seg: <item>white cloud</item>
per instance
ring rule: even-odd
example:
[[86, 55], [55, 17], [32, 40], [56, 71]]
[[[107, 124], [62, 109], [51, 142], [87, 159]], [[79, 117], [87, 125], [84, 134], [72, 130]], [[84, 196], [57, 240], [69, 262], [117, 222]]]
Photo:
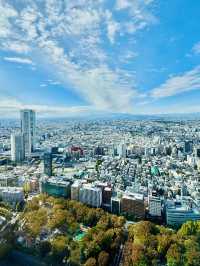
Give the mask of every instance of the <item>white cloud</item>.
[[[156, 0], [116, 0], [116, 9], [120, 10], [121, 9], [125, 9], [129, 8], [140, 7], [138, 6], [145, 8], [145, 6], [147, 6], [153, 3]], [[136, 12], [138, 12], [137, 9]]]
[[33, 65], [33, 64], [32, 60], [28, 58], [14, 57], [4, 57], [3, 59], [6, 61], [14, 63], [25, 64], [29, 65]]
[[1, 49], [4, 50], [14, 52], [21, 54], [26, 54], [31, 50], [29, 46], [25, 43], [17, 41], [12, 41], [14, 42], [4, 42], [0, 44]]
[[115, 40], [115, 36], [117, 32], [120, 28], [119, 23], [116, 22], [112, 20], [110, 22], [109, 20], [107, 27], [108, 33], [108, 37], [111, 43], [113, 44]]
[[16, 17], [17, 17], [17, 11], [11, 6], [3, 0], [0, 0], [0, 34], [0, 38], [8, 37], [8, 36], [12, 34], [12, 25], [10, 20]]
[[60, 85], [62, 84], [58, 81], [53, 81], [49, 83], [51, 84], [49, 85], [55, 85], [53, 86]]
[[200, 42], [197, 43], [193, 46], [192, 51], [196, 54], [200, 54]]
[[134, 90], [130, 87], [129, 83], [130, 77], [125, 77], [127, 76], [119, 74], [114, 71], [110, 69], [105, 65], [98, 65], [98, 67], [88, 68], [81, 68], [76, 64], [70, 61], [68, 57], [64, 53], [64, 51], [52, 42], [43, 43], [43, 48], [49, 58], [56, 68], [60, 68], [59, 76], [63, 83], [73, 85], [74, 89], [87, 100], [90, 104], [94, 105], [99, 108], [116, 111], [130, 111], [132, 108], [132, 100], [135, 94]]
[[118, 32], [120, 32], [121, 26], [120, 28], [120, 23], [119, 23], [113, 19], [112, 13], [108, 10], [106, 10], [105, 14], [107, 22], [107, 36], [111, 43], [112, 44], [114, 44], [115, 40], [115, 38]]
[[[127, 50], [129, 51], [125, 51], [121, 53], [118, 57], [120, 63], [124, 64], [128, 64], [132, 63], [134, 59], [138, 57], [139, 55], [138, 53], [134, 52]], [[132, 76], [135, 76], [135, 72], [132, 72]]]
[[131, 1], [129, 0], [117, 0], [116, 3], [116, 8], [120, 10], [121, 9], [125, 9], [131, 6]]
[[129, 34], [135, 34], [136, 32], [148, 27], [150, 25], [152, 25], [158, 23], [158, 19], [153, 15], [152, 10], [153, 10], [152, 3], [156, 0], [117, 0], [116, 3], [116, 9], [118, 12], [126, 10], [129, 14], [129, 20], [124, 21], [124, 22], [121, 26], [122, 32], [124, 33], [125, 32]]
[[198, 66], [193, 69], [181, 75], [177, 76], [173, 76], [168, 79], [165, 83], [160, 86], [156, 88], [151, 91], [151, 96], [154, 98], [160, 98], [172, 96], [178, 94], [189, 91], [193, 90], [200, 89], [200, 66]]
[[[4, 58], [6, 61], [33, 65], [33, 61], [39, 58], [40, 63], [48, 67], [49, 71], [53, 73], [55, 78], [59, 80], [66, 88], [70, 87], [76, 91], [89, 104], [99, 109], [126, 112], [131, 112], [133, 107], [133, 100], [138, 94], [134, 87], [134, 77], [125, 71], [119, 70], [111, 64], [109, 52], [104, 48], [108, 37], [111, 44], [115, 45], [116, 38], [128, 33], [131, 34], [138, 30], [140, 30], [155, 21], [154, 16], [146, 9], [152, 0], [138, 1], [118, 1], [116, 9], [111, 12], [105, 8], [103, 0], [71, 0], [67, 1], [57, 0], [46, 0], [42, 1], [36, 0], [22, 1], [20, 7], [14, 4], [10, 5], [5, 4], [6, 1], [0, 0], [0, 9], [1, 13], [0, 24], [0, 49], [20, 54], [27, 54], [23, 58], [15, 56], [11, 56]], [[126, 8], [129, 15], [126, 21], [117, 21], [114, 13]], [[103, 37], [107, 33], [107, 38]]]

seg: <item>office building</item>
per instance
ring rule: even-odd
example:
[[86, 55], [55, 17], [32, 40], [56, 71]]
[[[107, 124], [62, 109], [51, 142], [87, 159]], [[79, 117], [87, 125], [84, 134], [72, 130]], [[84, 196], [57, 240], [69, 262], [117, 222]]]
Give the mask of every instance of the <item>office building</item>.
[[66, 181], [63, 180], [62, 177], [52, 177], [48, 179], [46, 178], [40, 180], [40, 191], [41, 193], [45, 193], [51, 196], [59, 197], [70, 198], [71, 185], [70, 182]]
[[4, 176], [3, 174], [0, 174], [0, 187], [13, 187], [17, 185], [17, 178], [13, 176], [6, 176], [8, 175]]
[[78, 159], [82, 156], [83, 156], [83, 149], [80, 147], [72, 146], [70, 149], [70, 155], [73, 157], [71, 158]]
[[181, 197], [189, 196], [188, 195], [188, 193], [187, 186], [184, 182], [181, 186]]
[[99, 188], [95, 187], [90, 184], [86, 184], [82, 186], [79, 191], [79, 201], [81, 201], [83, 203], [93, 207], [97, 207], [97, 208], [101, 207], [102, 203], [102, 190]]
[[20, 111], [21, 123], [21, 133], [22, 133], [24, 137], [25, 155], [29, 157], [34, 150], [35, 139], [36, 127], [35, 116], [35, 112], [32, 110], [25, 109]]
[[193, 142], [192, 141], [188, 141], [188, 140], [184, 142], [184, 152], [187, 153], [191, 153], [193, 148]]
[[101, 156], [105, 155], [104, 148], [99, 146], [97, 147], [95, 147], [94, 150], [94, 156]]
[[145, 216], [145, 209], [143, 195], [135, 193], [131, 195], [124, 195], [121, 200], [121, 212], [125, 214], [132, 215], [135, 217], [143, 219]]
[[50, 177], [51, 175], [52, 177], [52, 154], [48, 152], [47, 152], [45, 153], [44, 154], [44, 158], [43, 156], [44, 162], [44, 174]]
[[24, 198], [23, 188], [17, 187], [1, 187], [0, 190], [0, 196], [3, 201], [12, 204], [10, 205], [15, 205], [17, 203], [23, 202]]
[[166, 211], [166, 221], [167, 225], [176, 226], [182, 225], [184, 223], [188, 221], [195, 221], [200, 220], [200, 213], [198, 209], [192, 208], [186, 205], [177, 204], [179, 205], [174, 204], [176, 205], [171, 206], [167, 206]]
[[195, 152], [194, 150], [195, 154], [195, 157], [200, 158], [200, 147], [195, 148]]
[[161, 205], [161, 199], [159, 197], [149, 196], [148, 200], [149, 208], [149, 214], [152, 216], [160, 217], [161, 215], [162, 208]]
[[112, 193], [112, 188], [108, 187], [105, 187], [102, 192], [102, 200], [104, 205], [110, 205], [111, 201]]
[[117, 197], [112, 197], [111, 200], [111, 212], [114, 214], [119, 215], [121, 211], [121, 199]]
[[12, 134], [11, 137], [11, 160], [17, 163], [18, 163], [22, 162], [25, 158], [25, 151], [24, 142], [24, 138], [22, 134]]
[[119, 157], [124, 158], [126, 158], [127, 152], [126, 144], [122, 143], [118, 145], [120, 146], [117, 147], [117, 152]]
[[79, 199], [79, 191], [81, 186], [81, 182], [77, 181], [73, 183], [71, 187], [71, 200], [75, 200], [78, 201]]

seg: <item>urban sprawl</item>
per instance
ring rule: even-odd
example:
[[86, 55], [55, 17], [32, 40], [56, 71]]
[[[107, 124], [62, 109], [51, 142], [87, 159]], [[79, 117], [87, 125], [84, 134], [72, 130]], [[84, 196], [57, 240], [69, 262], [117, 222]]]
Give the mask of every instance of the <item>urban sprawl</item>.
[[[25, 207], [36, 199], [44, 196], [48, 198], [63, 199], [83, 204], [90, 208], [94, 208], [126, 219], [126, 226], [139, 223], [141, 221], [150, 221], [161, 226], [167, 226], [173, 229], [178, 229], [187, 221], [200, 221], [200, 122], [196, 120], [175, 120], [159, 119], [133, 120], [129, 119], [109, 120], [87, 120], [45, 119], [36, 119], [36, 114], [34, 110], [20, 110], [20, 120], [1, 120], [0, 125], [0, 195], [1, 203], [9, 206], [11, 214], [7, 216], [0, 208], [0, 235], [7, 229], [9, 225], [19, 223], [16, 236], [18, 243], [27, 247], [35, 244], [23, 232], [23, 223], [20, 214]], [[82, 225], [76, 240], [83, 237], [88, 228]], [[122, 254], [119, 258], [115, 257], [114, 265], [120, 265]], [[49, 236], [43, 234], [38, 241], [47, 240]]]

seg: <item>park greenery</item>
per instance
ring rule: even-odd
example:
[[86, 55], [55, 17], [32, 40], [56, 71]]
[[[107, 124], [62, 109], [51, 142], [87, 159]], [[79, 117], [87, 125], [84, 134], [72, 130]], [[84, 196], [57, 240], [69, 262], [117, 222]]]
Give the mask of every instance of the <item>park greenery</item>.
[[[80, 202], [52, 197], [42, 194], [28, 201], [23, 212], [22, 211], [18, 226], [14, 231], [17, 236], [20, 232], [25, 237], [26, 241], [20, 244], [17, 241], [15, 247], [12, 246], [14, 235], [10, 231], [6, 241], [0, 243], [0, 258], [4, 257], [12, 248], [19, 249], [24, 252], [38, 256], [46, 265], [87, 266], [105, 266], [114, 265], [121, 246], [123, 247], [121, 265], [126, 266], [200, 266], [200, 221], [189, 221], [176, 230], [155, 224], [148, 221], [141, 221], [130, 225], [128, 228], [124, 226], [126, 221], [124, 217], [113, 215], [106, 212], [101, 209], [88, 207]], [[1, 204], [1, 208], [7, 208]]]
[[194, 222], [190, 221], [182, 225], [182, 227], [177, 231], [167, 228], [163, 226], [159, 226], [147, 221], [142, 221], [129, 227], [128, 240], [125, 245], [123, 257], [123, 266], [155, 266], [159, 265], [176, 266], [200, 266], [200, 222], [198, 221]]
[[[41, 257], [45, 261], [54, 265], [91, 265], [106, 266], [113, 260], [120, 246], [124, 239], [124, 226], [125, 220], [124, 218], [109, 214], [101, 209], [90, 208], [79, 202], [57, 198], [49, 197], [45, 195], [38, 196], [29, 201], [26, 206], [21, 218], [21, 223], [23, 226], [23, 230], [29, 240], [33, 243], [31, 248], [33, 248]], [[82, 233], [82, 228], [84, 228], [85, 232], [82, 238], [78, 240], [74, 240], [76, 235]]]

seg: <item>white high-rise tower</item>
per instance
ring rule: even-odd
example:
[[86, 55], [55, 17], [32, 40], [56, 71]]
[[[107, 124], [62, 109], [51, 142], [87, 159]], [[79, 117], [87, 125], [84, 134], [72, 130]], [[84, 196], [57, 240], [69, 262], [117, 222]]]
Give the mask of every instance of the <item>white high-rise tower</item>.
[[35, 111], [27, 109], [25, 109], [20, 111], [21, 123], [21, 133], [22, 133], [24, 138], [25, 154], [26, 156], [30, 156], [32, 151], [34, 151], [35, 137], [35, 130], [36, 125], [35, 118]]
[[22, 134], [12, 134], [11, 137], [11, 160], [18, 163], [23, 161], [25, 157], [24, 143], [24, 139]]

